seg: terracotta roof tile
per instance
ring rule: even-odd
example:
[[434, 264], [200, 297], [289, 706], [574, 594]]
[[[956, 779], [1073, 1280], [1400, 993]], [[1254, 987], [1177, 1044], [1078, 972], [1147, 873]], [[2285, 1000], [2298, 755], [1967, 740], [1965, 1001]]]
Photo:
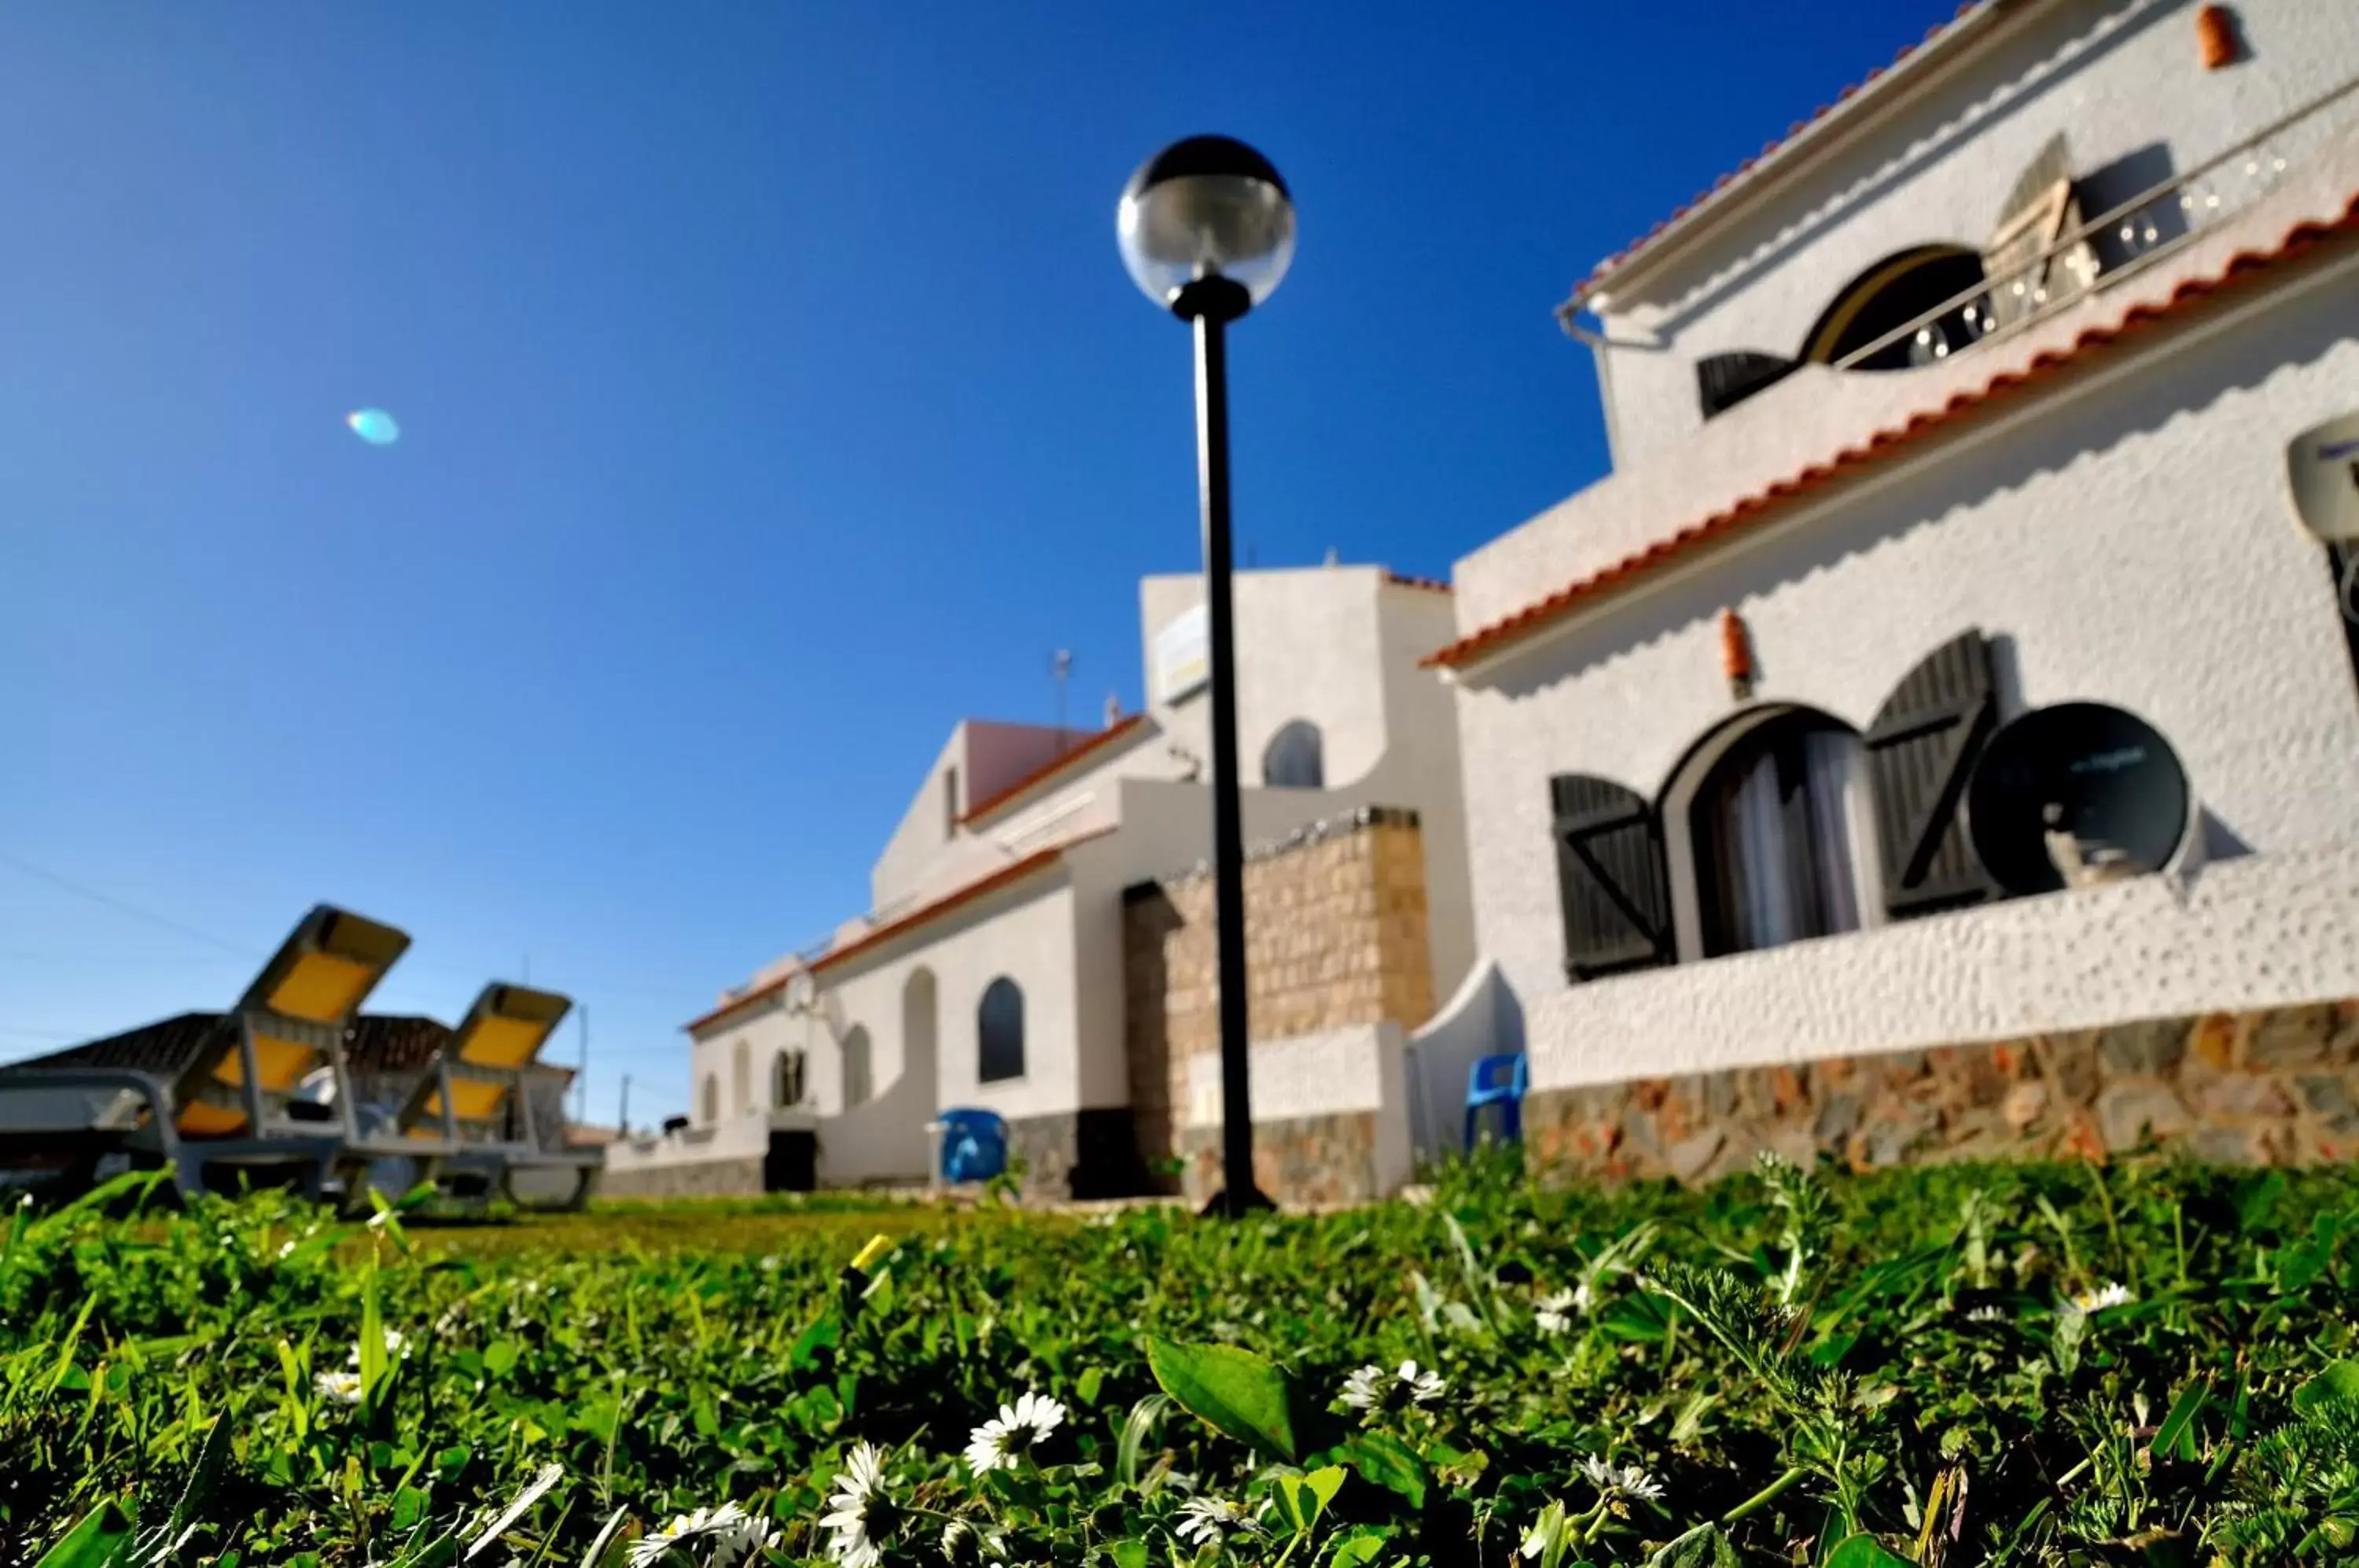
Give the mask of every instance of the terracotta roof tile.
[[2068, 344], [2038, 353], [2024, 366], [1995, 374], [1980, 386], [1959, 391], [1939, 408], [1925, 410], [1764, 487], [1647, 547], [1582, 578], [1426, 657], [1427, 667], [1461, 667], [1544, 628], [1590, 600], [1618, 589], [1781, 511], [1782, 504], [1890, 457], [1974, 410], [2020, 392], [2126, 335], [2246, 281], [2271, 267], [2329, 239], [2359, 231], [2359, 195], [2354, 195], [2338, 218], [2298, 223], [2267, 250], [2239, 250], [2212, 275], [2181, 280], [2166, 299], [2134, 304], [2114, 323], [2084, 329]]
[[1060, 776], [1083, 759], [1103, 753], [1125, 738], [1136, 735], [1147, 719], [1142, 712], [1122, 718], [1074, 746], [1064, 751], [973, 807], [960, 818], [962, 825], [973, 823], [997, 812], [1045, 783]]

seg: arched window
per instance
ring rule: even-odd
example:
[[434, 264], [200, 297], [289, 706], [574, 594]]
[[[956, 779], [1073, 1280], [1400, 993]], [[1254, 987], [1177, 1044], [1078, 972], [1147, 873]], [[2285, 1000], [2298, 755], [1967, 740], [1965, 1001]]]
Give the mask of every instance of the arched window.
[[[1978, 251], [1951, 245], [1925, 245], [1895, 254], [1867, 269], [1841, 290], [1805, 339], [1800, 359], [1860, 370], [1894, 370], [1931, 363], [1970, 344], [1993, 325], [1989, 300], [1973, 292], [1984, 280], [1984, 262]], [[1935, 320], [1887, 342], [1884, 340], [1918, 317], [1954, 300], [1950, 310]], [[1846, 365], [1849, 356], [1872, 349]]]
[[788, 1108], [802, 1104], [805, 1086], [805, 1058], [800, 1051], [782, 1051], [774, 1057], [772, 1077], [772, 1104], [774, 1108]]
[[717, 1123], [721, 1116], [720, 1081], [717, 1073], [707, 1073], [703, 1081], [701, 1111], [703, 1121], [709, 1125]]
[[865, 1028], [854, 1026], [843, 1038], [841, 1043], [843, 1105], [847, 1109], [865, 1103], [872, 1095], [871, 1038]]
[[984, 991], [978, 1007], [978, 1080], [988, 1083], [1021, 1078], [1025, 1071], [1025, 1028], [1023, 994], [1013, 980], [1004, 976], [993, 980]]
[[1322, 737], [1317, 726], [1304, 720], [1293, 720], [1282, 726], [1268, 743], [1263, 757], [1264, 785], [1275, 788], [1323, 789]]
[[1794, 941], [1858, 929], [1862, 923], [1859, 860], [1854, 839], [1863, 775], [1860, 741], [1847, 727], [1821, 713], [1793, 709], [1757, 724], [1729, 746], [1697, 787], [1690, 817], [1705, 956], [1776, 947]]
[[734, 1045], [732, 1055], [732, 1108], [734, 1115], [743, 1116], [753, 1109], [751, 1064], [749, 1043], [741, 1038]]

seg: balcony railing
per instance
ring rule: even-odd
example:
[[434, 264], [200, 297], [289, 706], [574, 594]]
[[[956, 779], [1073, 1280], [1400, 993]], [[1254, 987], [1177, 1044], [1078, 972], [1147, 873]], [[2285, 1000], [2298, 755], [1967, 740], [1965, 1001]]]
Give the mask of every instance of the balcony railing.
[[2327, 111], [2359, 91], [2359, 77], [2321, 95], [2234, 146], [2064, 231], [2035, 252], [1991, 270], [1988, 254], [1983, 280], [1832, 361], [1836, 368], [1849, 369], [1899, 344], [1908, 344], [1911, 363], [1930, 363], [2022, 332], [2095, 290], [2110, 287], [2162, 261], [2272, 190], [2295, 158], [2314, 147]]

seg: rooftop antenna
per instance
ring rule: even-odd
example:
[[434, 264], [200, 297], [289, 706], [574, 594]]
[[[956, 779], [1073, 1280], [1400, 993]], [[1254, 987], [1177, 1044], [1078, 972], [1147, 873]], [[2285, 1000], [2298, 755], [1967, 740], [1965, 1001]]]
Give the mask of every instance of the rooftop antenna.
[[587, 1124], [587, 1070], [589, 1059], [590, 1039], [588, 1020], [589, 1011], [586, 1004], [577, 1009], [580, 1038], [576, 1083], [575, 1122]]
[[1331, 545], [1325, 553], [1324, 565], [1328, 568], [1333, 568], [1339, 565], [1339, 557], [1337, 550]]
[[1064, 749], [1067, 710], [1066, 706], [1067, 688], [1073, 659], [1071, 650], [1060, 649], [1052, 656], [1052, 673], [1056, 689], [1056, 712], [1057, 748], [1060, 753]]
[[617, 1126], [618, 1136], [627, 1138], [629, 1132], [628, 1111], [628, 1099], [631, 1075], [625, 1073], [621, 1077]]

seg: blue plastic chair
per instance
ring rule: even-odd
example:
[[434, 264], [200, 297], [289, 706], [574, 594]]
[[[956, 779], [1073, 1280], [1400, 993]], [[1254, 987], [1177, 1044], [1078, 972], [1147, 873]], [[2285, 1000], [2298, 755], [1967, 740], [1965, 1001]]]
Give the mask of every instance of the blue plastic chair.
[[991, 1111], [973, 1108], [945, 1109], [939, 1118], [942, 1125], [942, 1180], [951, 1182], [986, 1181], [1002, 1173], [1006, 1166], [1006, 1126], [1003, 1118]]
[[1482, 1056], [1471, 1067], [1465, 1107], [1464, 1144], [1469, 1150], [1473, 1149], [1482, 1112], [1493, 1105], [1500, 1107], [1500, 1135], [1503, 1141], [1520, 1142], [1520, 1105], [1527, 1088], [1527, 1059], [1524, 1052]]

